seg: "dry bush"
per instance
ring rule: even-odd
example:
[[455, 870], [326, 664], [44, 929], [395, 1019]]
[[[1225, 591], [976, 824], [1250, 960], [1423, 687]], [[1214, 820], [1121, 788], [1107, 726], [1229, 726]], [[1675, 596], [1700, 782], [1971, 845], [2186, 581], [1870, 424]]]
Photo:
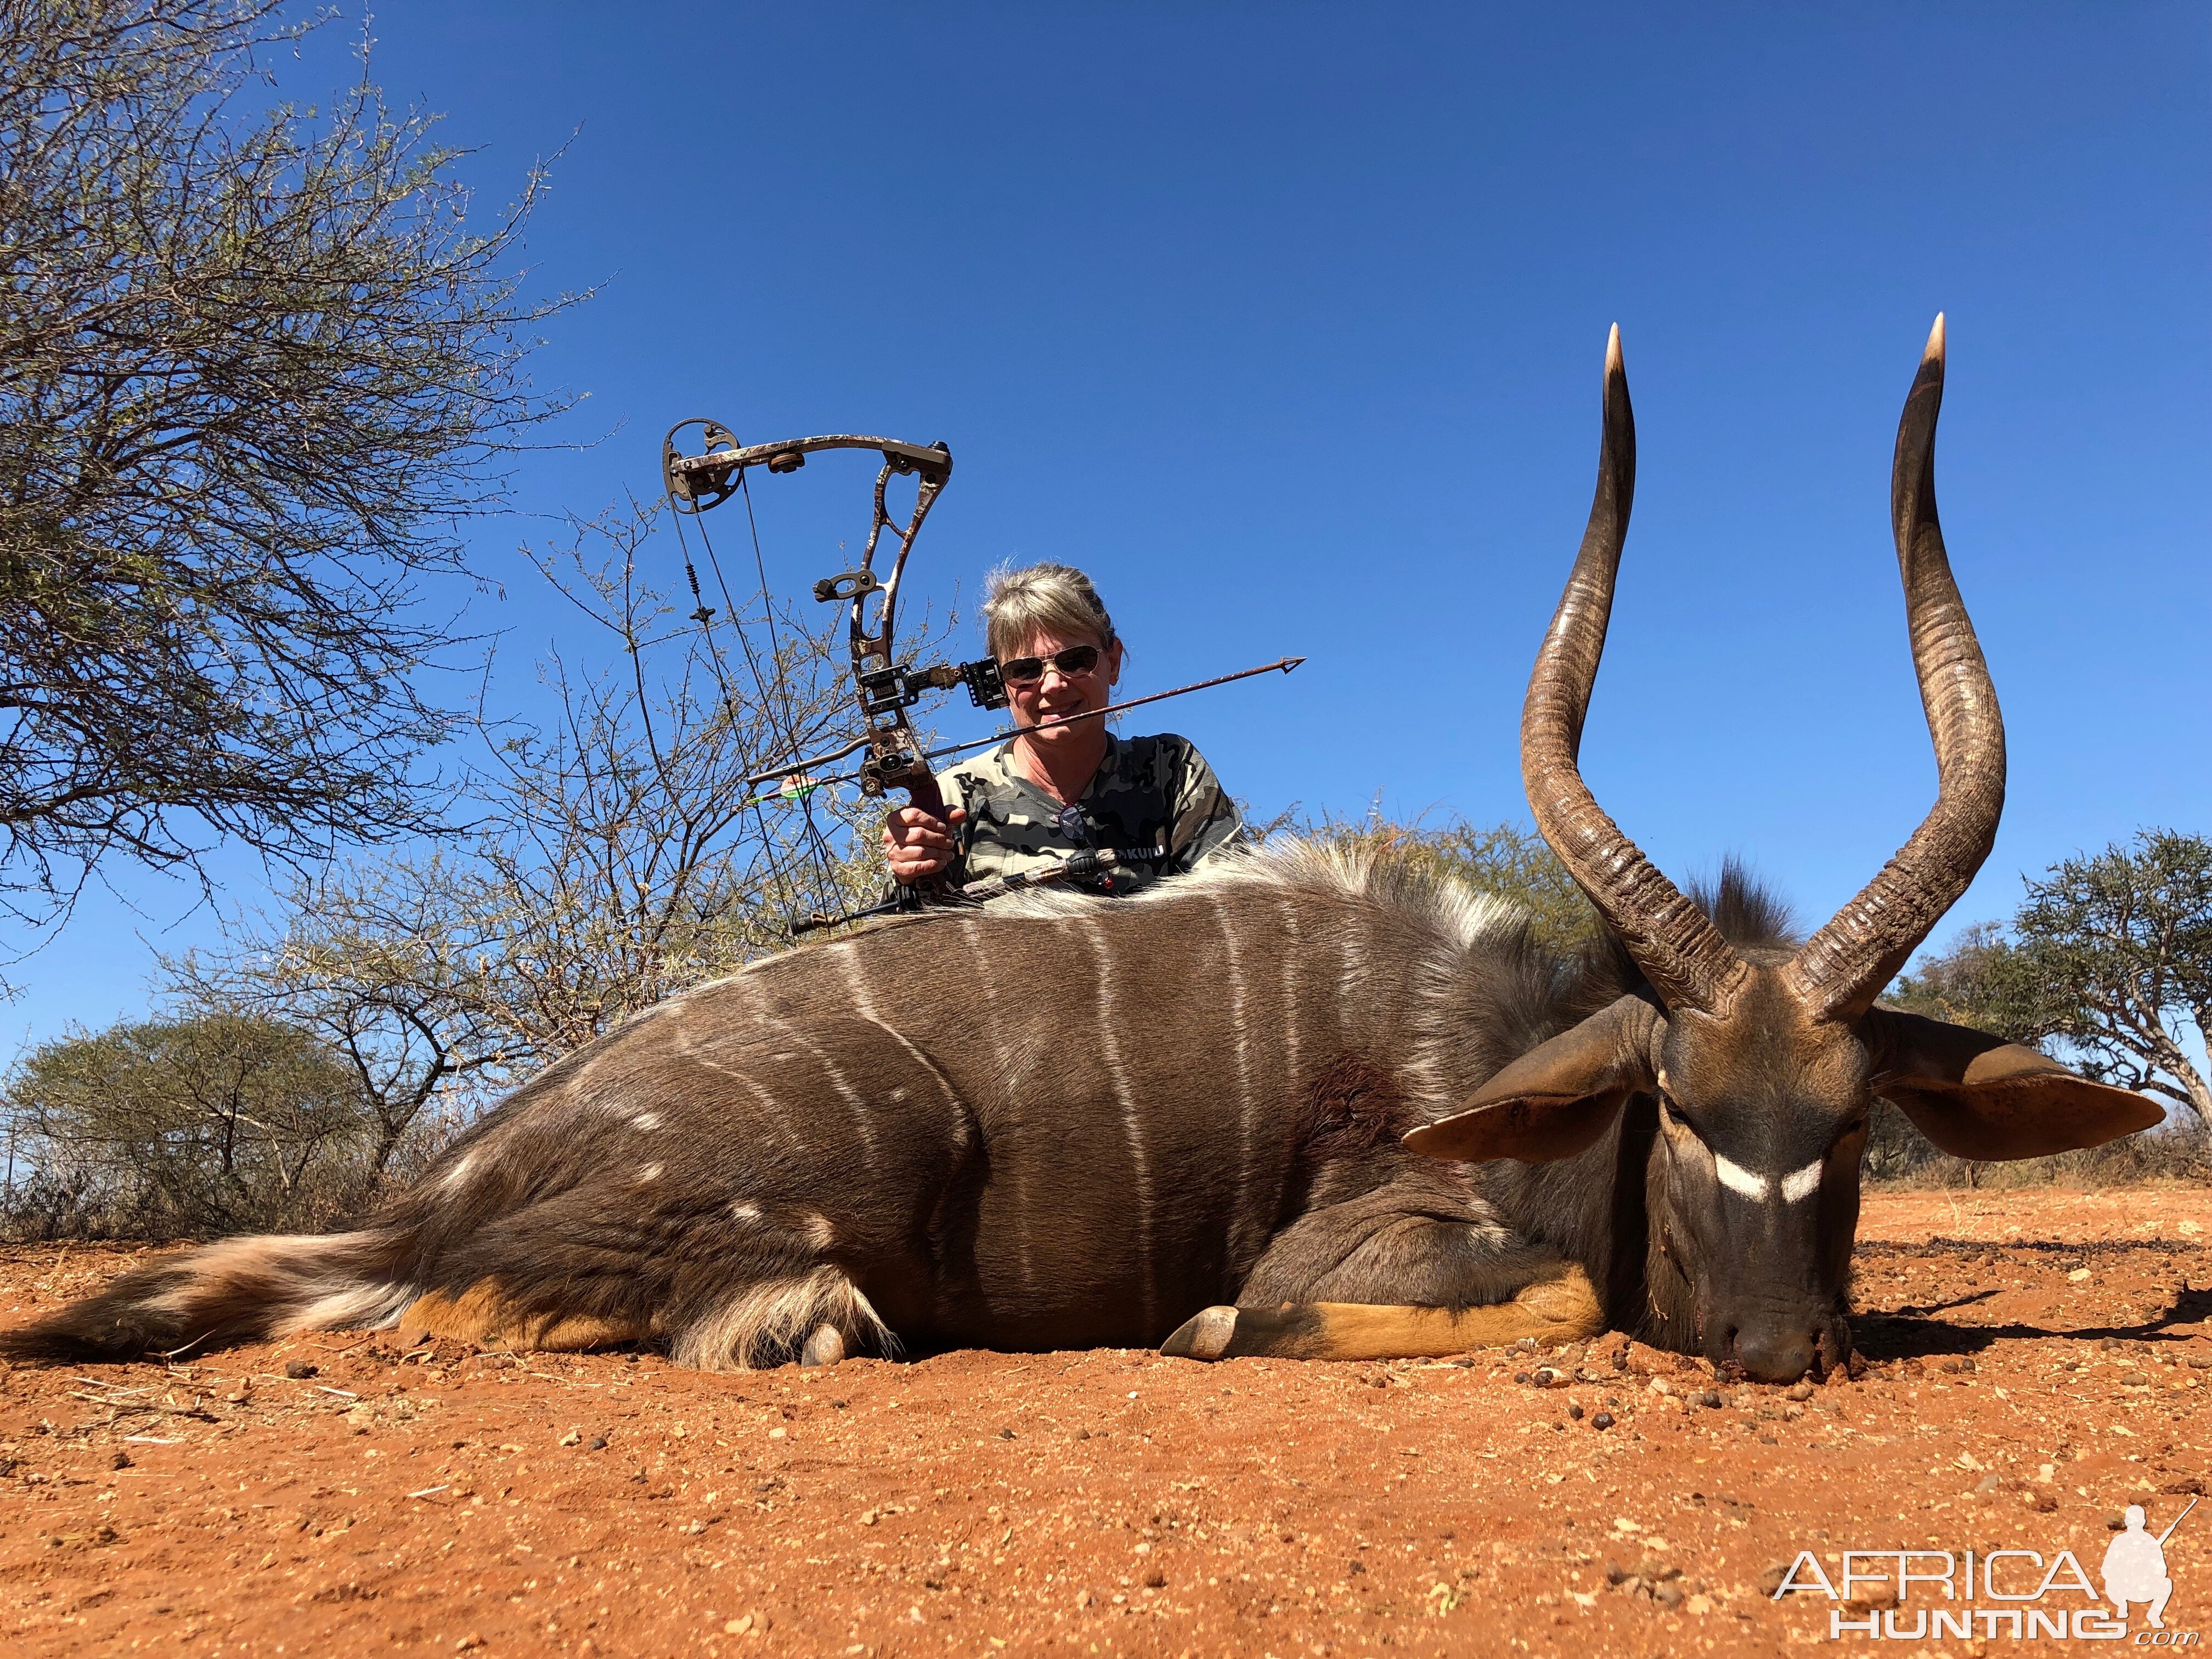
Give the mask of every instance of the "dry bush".
[[726, 618], [711, 634], [686, 615], [680, 589], [653, 576], [681, 562], [653, 542], [654, 513], [634, 501], [572, 526], [564, 542], [531, 556], [606, 647], [599, 670], [554, 657], [538, 665], [555, 710], [541, 725], [481, 720], [482, 757], [464, 797], [476, 818], [468, 835], [434, 853], [337, 866], [293, 888], [277, 915], [237, 918], [225, 945], [169, 963], [172, 990], [192, 1006], [244, 1008], [311, 1031], [350, 1065], [376, 1133], [368, 1154], [380, 1178], [398, 1178], [427, 1123], [447, 1133], [500, 1092], [647, 1006], [788, 945], [787, 920], [812, 908], [842, 909], [871, 896], [884, 878], [873, 836], [880, 807], [818, 793], [791, 804], [757, 804], [747, 778], [792, 753], [824, 747], [850, 719], [837, 625], [756, 611], [741, 631]]
[[102, 1236], [163, 1239], [251, 1231], [313, 1229], [361, 1204], [373, 1186], [363, 1153], [372, 1135], [348, 1066], [310, 1033], [278, 1022], [225, 1012], [174, 1020], [120, 1024], [101, 1033], [77, 1032], [39, 1046], [15, 1068], [4, 1099], [13, 1147], [36, 1158], [34, 1172], [19, 1188], [11, 1178], [0, 1209], [0, 1231], [16, 1237]]
[[417, 576], [461, 572], [458, 520], [500, 499], [500, 461], [562, 404], [533, 393], [522, 371], [539, 321], [565, 303], [523, 299], [513, 260], [539, 179], [525, 178], [519, 204], [478, 232], [430, 117], [388, 112], [366, 77], [319, 110], [262, 100], [259, 61], [321, 21], [282, 24], [272, 0], [12, 0], [0, 6], [0, 241], [9, 302], [0, 312], [0, 906], [33, 926], [53, 925], [103, 860], [199, 872], [205, 852], [228, 838], [298, 866], [342, 844], [391, 843], [438, 824], [414, 761], [451, 731], [449, 714], [423, 701], [419, 672], [450, 644], [450, 622], [425, 611]]

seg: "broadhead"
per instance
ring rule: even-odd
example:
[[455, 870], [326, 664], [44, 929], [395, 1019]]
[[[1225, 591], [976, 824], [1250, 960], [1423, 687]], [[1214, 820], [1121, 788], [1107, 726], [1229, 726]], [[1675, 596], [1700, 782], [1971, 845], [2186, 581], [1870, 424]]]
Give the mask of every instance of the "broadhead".
[[1283, 672], [1287, 674], [1303, 664], [1307, 659], [1301, 656], [1284, 659], [1279, 665]]
[[1941, 364], [1944, 362], [1946, 348], [1945, 318], [1943, 313], [1939, 313], [1935, 320], [1923, 352], [1923, 363], [1932, 362]]

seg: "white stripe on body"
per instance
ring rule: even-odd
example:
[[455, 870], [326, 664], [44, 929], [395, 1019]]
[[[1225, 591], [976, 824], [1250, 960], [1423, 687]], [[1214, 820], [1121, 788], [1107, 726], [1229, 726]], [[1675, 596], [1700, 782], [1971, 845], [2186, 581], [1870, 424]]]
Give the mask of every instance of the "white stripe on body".
[[700, 1051], [688, 1029], [680, 1024], [674, 1033], [678, 1051], [685, 1059], [732, 1079], [750, 1094], [771, 1120], [763, 1131], [763, 1140], [772, 1143], [787, 1136], [803, 1150], [810, 1150], [810, 1144], [798, 1133], [779, 1101], [745, 1071], [724, 1063]]
[[[974, 964], [969, 981], [980, 990], [982, 1000], [981, 1021], [1003, 1098], [1015, 1100], [1017, 1076], [1000, 1030], [993, 965], [975, 937], [977, 923], [974, 917], [962, 917], [957, 926]], [[1022, 1221], [1016, 1230], [1018, 1271], [1024, 1291], [1035, 1288], [1035, 1277], [1024, 1159], [1018, 1153], [1006, 1160], [1012, 1207]]]
[[881, 1024], [875, 1002], [869, 991], [866, 977], [860, 968], [864, 957], [858, 940], [849, 940], [830, 948], [841, 957], [847, 988], [861, 1018], [873, 1024]]
[[1355, 1006], [1355, 995], [1361, 988], [1367, 971], [1367, 953], [1364, 942], [1360, 936], [1358, 918], [1349, 920], [1343, 941], [1337, 1004], [1342, 1027], [1347, 1038], [1350, 1034], [1350, 1012]]
[[1297, 926], [1297, 908], [1294, 901], [1285, 898], [1280, 905], [1286, 943], [1281, 957], [1283, 1007], [1282, 1035], [1286, 1082], [1289, 1092], [1294, 1096], [1299, 1085], [1300, 1043], [1297, 1025], [1298, 1001], [1297, 996], [1300, 937]]
[[775, 1015], [763, 1015], [769, 1022], [788, 1035], [818, 1063], [855, 1122], [865, 1166], [872, 1176], [878, 1169], [878, 1143], [866, 1104], [841, 1068], [805, 1030]]
[[976, 940], [975, 933], [978, 924], [974, 917], [961, 917], [958, 925], [962, 938], [975, 963], [969, 981], [980, 991], [982, 1000], [982, 1022], [996, 1073], [1008, 1086], [1016, 1081], [1012, 1060], [1004, 1043], [999, 1019], [998, 999], [994, 985], [994, 965]]
[[1087, 935], [1096, 964], [1099, 1014], [1098, 1020], [1099, 1050], [1122, 1116], [1132, 1155], [1136, 1202], [1137, 1242], [1141, 1269], [1141, 1291], [1145, 1326], [1149, 1332], [1154, 1322], [1157, 1295], [1152, 1247], [1152, 1179], [1135, 1103], [1129, 1092], [1119, 1038], [1114, 1026], [1112, 1005], [1115, 989], [1112, 955], [1095, 918], [1085, 917], [1075, 922]]
[[[1227, 964], [1231, 1020], [1235, 1036], [1239, 1136], [1239, 1194], [1252, 1193], [1255, 1178], [1255, 1163], [1254, 1102], [1247, 1016], [1248, 994], [1243, 963], [1236, 942], [1234, 921], [1218, 896], [1209, 901], [1220, 927]], [[1236, 1234], [1246, 1220], [1241, 1208], [1231, 1216], [1231, 1236], [1229, 1243], [1231, 1259], [1241, 1259], [1243, 1254]]]
[[965, 1109], [959, 1096], [940, 1069], [906, 1037], [880, 1019], [870, 1017], [868, 1022], [890, 1036], [913, 1060], [928, 1073], [943, 1091], [951, 1113], [953, 1141], [956, 1147], [964, 1149], [969, 1136]]
[[1451, 994], [1460, 986], [1462, 954], [1457, 946], [1432, 945], [1424, 948], [1413, 965], [1408, 992], [1404, 1073], [1417, 1100], [1426, 1111], [1450, 1110], [1458, 1103], [1447, 1091], [1445, 1060], [1450, 1044], [1464, 1037], [1450, 1020]]

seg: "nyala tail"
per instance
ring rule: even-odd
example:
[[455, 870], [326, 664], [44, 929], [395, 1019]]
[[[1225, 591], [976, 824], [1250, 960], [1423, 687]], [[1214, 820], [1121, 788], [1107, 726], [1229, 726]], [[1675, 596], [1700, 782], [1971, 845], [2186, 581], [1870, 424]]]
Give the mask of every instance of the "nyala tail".
[[396, 1277], [401, 1242], [392, 1234], [372, 1229], [322, 1236], [276, 1236], [229, 1239], [131, 1273], [98, 1293], [23, 1328], [0, 1332], [0, 1358], [10, 1360], [122, 1360], [276, 1337], [308, 1329], [389, 1326], [419, 1293], [419, 1288]]

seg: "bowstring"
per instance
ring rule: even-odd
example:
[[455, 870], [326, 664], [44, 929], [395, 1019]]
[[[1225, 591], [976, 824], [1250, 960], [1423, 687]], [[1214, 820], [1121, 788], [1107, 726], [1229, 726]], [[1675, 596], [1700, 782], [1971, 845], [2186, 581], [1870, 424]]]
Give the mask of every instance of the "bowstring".
[[[693, 619], [698, 622], [706, 643], [725, 712], [734, 730], [738, 717], [738, 703], [714, 627], [711, 610], [707, 606], [684, 527], [684, 515], [670, 499], [668, 505], [675, 525], [687, 581], [695, 603]], [[763, 797], [754, 796], [748, 803], [754, 815], [771, 878], [777, 887], [796, 902], [799, 890], [780, 852], [781, 837], [766, 818]], [[721, 586], [730, 617], [751, 666], [754, 658], [713, 553], [710, 539], [702, 524], [702, 538]], [[773, 734], [780, 738], [774, 712], [763, 700]], [[817, 908], [823, 889], [818, 869], [814, 889]], [[760, 683], [756, 666], [754, 672], [756, 684]]]
[[[738, 477], [756, 561], [760, 602], [769, 633], [775, 674], [773, 694], [761, 668], [747, 628], [735, 605], [727, 580], [704, 522], [700, 525], [702, 544], [732, 620], [732, 625], [754, 683], [763, 690], [763, 707], [772, 732], [787, 757], [796, 758], [801, 752], [795, 729], [783, 720], [782, 699], [788, 696], [788, 663], [765, 572], [764, 556], [747, 477], [742, 471]], [[796, 795], [805, 826], [805, 841], [812, 861], [812, 903], [817, 910], [833, 911], [844, 908], [845, 900], [831, 873], [836, 856], [817, 817], [811, 791]]]

